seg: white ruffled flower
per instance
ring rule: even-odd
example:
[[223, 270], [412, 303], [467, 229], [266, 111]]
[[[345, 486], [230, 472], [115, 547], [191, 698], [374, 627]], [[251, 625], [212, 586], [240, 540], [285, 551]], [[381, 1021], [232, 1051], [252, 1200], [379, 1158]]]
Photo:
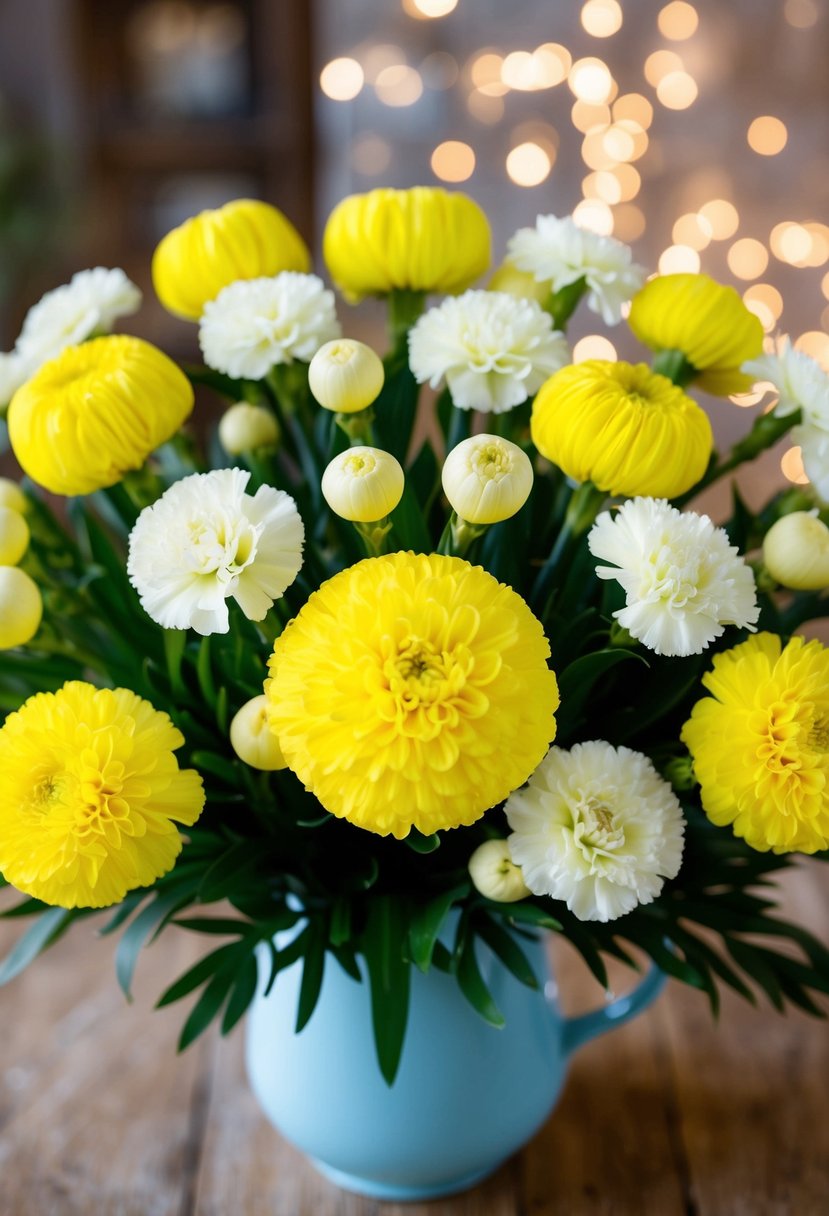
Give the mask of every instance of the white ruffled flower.
[[193, 628], [199, 634], [226, 633], [229, 627], [228, 599], [233, 597], [249, 620], [261, 620], [296, 577], [302, 565], [304, 530], [295, 502], [286, 492], [262, 485], [253, 496], [244, 492], [250, 473], [239, 469], [222, 469], [186, 477], [171, 486], [154, 504], [142, 511], [129, 537], [128, 574], [145, 610], [158, 624], [171, 629]]
[[143, 299], [140, 290], [126, 275], [123, 270], [98, 267], [75, 273], [69, 283], [47, 293], [29, 310], [16, 343], [16, 350], [26, 365], [29, 377], [45, 362], [55, 357], [68, 346], [77, 345], [91, 336], [111, 332], [116, 320], [137, 311]]
[[610, 921], [659, 896], [665, 880], [676, 877], [682, 860], [684, 823], [681, 807], [669, 784], [660, 777], [647, 757], [624, 747], [615, 748], [603, 740], [576, 744], [570, 752], [553, 746], [526, 786], [512, 794], [504, 807], [512, 833], [508, 839], [510, 856], [521, 868], [525, 882], [533, 893], [563, 900], [579, 920]]
[[825, 503], [829, 503], [829, 431], [822, 426], [806, 423], [794, 427], [790, 433], [791, 442], [800, 448], [802, 461], [805, 473], [818, 497]]
[[549, 282], [553, 291], [559, 291], [583, 278], [589, 290], [587, 301], [591, 310], [600, 314], [607, 326], [620, 322], [622, 306], [641, 288], [645, 278], [645, 268], [633, 263], [630, 247], [615, 239], [584, 230], [570, 217], [561, 218], [546, 215], [537, 217], [536, 227], [519, 229], [508, 243], [508, 260], [521, 270], [531, 272], [539, 282]]
[[652, 651], [665, 656], [686, 656], [700, 653], [731, 624], [752, 629], [759, 617], [754, 576], [722, 528], [717, 528], [707, 516], [680, 512], [663, 499], [637, 498], [626, 501], [617, 511], [601, 513], [587, 536], [589, 549], [594, 556], [614, 564], [595, 569], [600, 578], [617, 580], [626, 593], [626, 607], [614, 613], [620, 625]]
[[775, 352], [768, 352], [744, 364], [741, 370], [761, 381], [770, 382], [779, 393], [779, 399], [773, 411], [781, 417], [802, 409], [804, 423], [829, 432], [829, 377], [818, 362], [805, 353], [794, 348], [786, 335], [776, 338]]
[[8, 405], [17, 390], [31, 375], [32, 371], [17, 351], [10, 352], [0, 352], [0, 408]]
[[570, 361], [570, 351], [563, 335], [553, 330], [551, 318], [533, 299], [518, 299], [504, 292], [471, 290], [458, 297], [451, 297], [425, 313], [409, 333], [409, 365], [418, 383], [428, 381], [434, 389], [445, 379], [456, 407], [498, 413], [511, 409], [531, 397], [547, 378]]
[[321, 345], [340, 336], [341, 330], [336, 317], [334, 295], [316, 275], [285, 271], [273, 277], [238, 281], [224, 288], [215, 299], [206, 304], [199, 328], [199, 342], [207, 365], [237, 379], [260, 380], [275, 366], [299, 360], [309, 362]]

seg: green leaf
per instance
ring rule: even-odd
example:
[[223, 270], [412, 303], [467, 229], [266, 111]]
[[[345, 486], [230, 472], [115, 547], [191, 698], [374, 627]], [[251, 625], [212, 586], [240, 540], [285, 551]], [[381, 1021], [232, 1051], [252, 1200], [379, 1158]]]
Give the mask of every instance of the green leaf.
[[38, 917], [37, 921], [29, 927], [0, 964], [0, 985], [4, 985], [19, 974], [44, 950], [61, 935], [72, 921], [74, 910], [52, 907]]
[[469, 1002], [484, 1019], [496, 1028], [502, 1028], [505, 1024], [505, 1019], [497, 1007], [482, 977], [475, 953], [475, 939], [473, 934], [466, 932], [463, 920], [458, 931], [459, 935], [460, 949], [457, 955], [457, 977], [459, 986], [463, 994]]
[[231, 967], [227, 966], [216, 972], [206, 986], [187, 1018], [178, 1041], [177, 1049], [181, 1053], [205, 1031], [222, 1006], [234, 982], [235, 974]]
[[351, 902], [344, 898], [338, 898], [333, 902], [329, 928], [329, 940], [332, 946], [340, 947], [351, 939], [352, 927]]
[[256, 958], [255, 954], [250, 954], [242, 966], [236, 978], [222, 1019], [221, 1032], [223, 1036], [228, 1034], [246, 1012], [256, 993], [258, 974]]
[[277, 977], [279, 972], [291, 966], [303, 956], [307, 945], [310, 933], [307, 925], [289, 944], [278, 951], [271, 940], [268, 944], [271, 952], [271, 969], [264, 993], [265, 997], [269, 994]]
[[784, 1008], [784, 1001], [779, 981], [774, 971], [768, 964], [756, 947], [727, 935], [724, 939], [729, 952], [736, 963], [764, 991], [775, 1008], [782, 1012]]
[[532, 989], [538, 989], [539, 985], [535, 972], [514, 937], [502, 926], [488, 916], [484, 915], [476, 919], [474, 927], [481, 938], [514, 976], [523, 984]]
[[200, 640], [196, 669], [200, 690], [205, 701], [214, 712], [217, 706], [217, 693], [213, 675], [211, 657], [210, 637], [206, 636]]
[[362, 948], [367, 966], [370, 987], [373, 1029], [379, 1067], [388, 1085], [392, 1085], [398, 1069], [404, 1041], [409, 1007], [410, 965], [403, 953], [406, 936], [407, 909], [402, 898], [387, 895], [377, 897], [369, 902], [367, 920], [362, 941]]
[[131, 988], [132, 979], [139, 954], [145, 944], [176, 911], [191, 900], [193, 887], [189, 886], [184, 890], [180, 887], [157, 895], [153, 902], [144, 908], [128, 926], [118, 944], [115, 959], [115, 967], [117, 980], [128, 1001], [132, 1001]]
[[221, 946], [201, 959], [189, 969], [163, 992], [156, 1004], [156, 1008], [161, 1008], [176, 1002], [183, 998], [230, 965], [240, 961], [249, 950], [248, 945], [238, 942], [232, 942]]
[[406, 481], [411, 487], [423, 514], [426, 519], [440, 487], [440, 471], [437, 458], [430, 440], [426, 440], [421, 447], [415, 459], [406, 473]]
[[312, 1016], [318, 1000], [324, 976], [325, 959], [328, 934], [327, 926], [317, 921], [312, 921], [309, 925], [309, 933], [303, 965], [303, 970], [298, 1001], [295, 1033], [300, 1033]]
[[201, 749], [192, 752], [191, 761], [196, 769], [210, 774], [218, 778], [226, 785], [232, 788], [238, 788], [241, 784], [239, 770], [235, 763], [215, 753]]
[[374, 405], [375, 417], [375, 430], [379, 446], [394, 455], [401, 463], [405, 462], [414, 423], [419, 392], [419, 388], [409, 368], [405, 345], [401, 352], [394, 352], [385, 360], [386, 376], [383, 388]]
[[350, 978], [358, 982], [362, 982], [363, 977], [356, 957], [354, 953], [350, 948], [343, 946], [331, 946], [330, 951], [338, 963]]
[[201, 903], [211, 903], [225, 898], [238, 884], [238, 880], [258, 866], [262, 857], [261, 843], [254, 840], [243, 840], [232, 845], [211, 864], [203, 875], [198, 892]]
[[136, 909], [148, 896], [147, 891], [142, 889], [128, 894], [121, 903], [114, 910], [112, 915], [105, 925], [98, 929], [99, 936], [107, 936], [113, 933], [125, 923]]
[[421, 854], [430, 854], [440, 847], [441, 841], [439, 833], [435, 832], [428, 836], [421, 834], [416, 828], [412, 828], [409, 833], [404, 839], [404, 843], [415, 852]]
[[551, 915], [547, 910], [533, 903], [527, 902], [520, 902], [509, 905], [506, 909], [503, 904], [490, 904], [490, 910], [498, 911], [513, 923], [528, 924], [540, 928], [558, 932], [562, 932], [562, 923]]
[[32, 897], [27, 896], [19, 903], [7, 909], [0, 913], [0, 919], [15, 919], [35, 915], [46, 910], [50, 906]]
[[195, 918], [175, 918], [172, 923], [184, 928], [197, 932], [213, 935], [222, 935], [245, 936], [255, 932], [255, 928], [247, 921], [229, 918], [193, 917]]
[[187, 640], [187, 631], [178, 629], [165, 629], [163, 637], [166, 665], [172, 693], [176, 699], [183, 699], [187, 697], [187, 690], [182, 677], [181, 668]]
[[432, 900], [415, 908], [411, 916], [409, 926], [409, 951], [413, 962], [423, 973], [428, 972], [431, 964], [437, 938], [445, 923], [448, 914], [453, 904], [466, 897], [469, 891], [469, 883], [443, 892]]
[[394, 549], [410, 549], [415, 552], [428, 553], [433, 549], [432, 541], [425, 522], [422, 510], [412, 489], [406, 484], [399, 505], [390, 513], [393, 528], [388, 541]]
[[556, 716], [559, 732], [563, 735], [575, 727], [596, 683], [604, 678], [612, 668], [625, 661], [634, 660], [648, 666], [647, 660], [636, 652], [619, 647], [614, 647], [595, 651], [579, 658], [565, 667], [558, 677], [561, 704]]

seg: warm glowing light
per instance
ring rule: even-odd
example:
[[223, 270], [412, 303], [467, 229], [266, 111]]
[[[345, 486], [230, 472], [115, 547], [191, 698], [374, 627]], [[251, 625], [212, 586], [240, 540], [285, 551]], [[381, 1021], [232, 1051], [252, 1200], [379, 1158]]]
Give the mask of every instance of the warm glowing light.
[[632, 161], [640, 158], [647, 150], [649, 143], [647, 132], [635, 121], [628, 119], [622, 119], [614, 124], [614, 128], [627, 133], [633, 141], [633, 150], [626, 159]]
[[829, 372], [829, 334], [821, 331], [808, 331], [800, 336], [794, 343], [796, 349], [800, 350], [814, 358], [825, 370]]
[[672, 228], [672, 239], [675, 244], [686, 245], [693, 249], [700, 251], [707, 247], [713, 235], [711, 223], [699, 214], [687, 213], [678, 218]]
[[614, 160], [618, 162], [625, 162], [630, 160], [635, 156], [636, 148], [635, 140], [631, 132], [618, 125], [613, 125], [602, 135], [602, 142], [605, 152]]
[[620, 182], [613, 172], [607, 171], [600, 171], [589, 174], [583, 181], [582, 191], [586, 199], [595, 199], [611, 205], [619, 203], [622, 199], [622, 188]]
[[675, 72], [680, 72], [684, 70], [684, 65], [682, 59], [677, 53], [666, 50], [659, 50], [649, 55], [645, 61], [644, 68], [645, 79], [653, 86], [657, 87], [660, 81], [666, 76]]
[[737, 278], [748, 280], [757, 278], [764, 273], [768, 264], [768, 253], [764, 245], [758, 240], [751, 238], [742, 238], [734, 243], [728, 251], [727, 262], [730, 270]]
[[515, 184], [525, 187], [537, 186], [547, 178], [552, 168], [552, 161], [547, 151], [534, 142], [526, 142], [513, 147], [506, 158], [506, 168], [508, 176]]
[[643, 234], [646, 227], [646, 220], [643, 211], [633, 203], [625, 203], [615, 209], [614, 214], [614, 235], [619, 239], [629, 243], [638, 240]]
[[770, 156], [775, 155], [782, 151], [786, 144], [788, 136], [786, 125], [778, 118], [771, 116], [760, 116], [752, 121], [748, 129], [747, 138], [749, 146], [758, 154]]
[[502, 68], [504, 60], [502, 56], [494, 52], [483, 52], [473, 61], [470, 72], [472, 81], [479, 92], [489, 96], [501, 96], [508, 91], [508, 86], [502, 81]]
[[674, 71], [662, 77], [656, 87], [657, 99], [667, 108], [678, 110], [688, 108], [696, 99], [698, 95], [698, 88], [694, 78], [684, 71]]
[[610, 37], [622, 27], [623, 15], [621, 7], [617, 0], [587, 0], [581, 11], [581, 23], [586, 32], [595, 37]]
[[750, 286], [743, 294], [743, 299], [747, 307], [758, 316], [766, 332], [771, 332], [775, 328], [783, 310], [783, 300], [779, 291], [770, 284], [761, 283]]
[[470, 115], [478, 121], [487, 125], [496, 125], [503, 117], [505, 108], [503, 98], [497, 95], [494, 96], [479, 90], [474, 90], [467, 98], [466, 104]]
[[437, 90], [445, 90], [451, 88], [457, 81], [459, 74], [458, 62], [449, 52], [437, 51], [428, 55], [422, 62], [420, 66], [420, 73], [427, 87]]
[[823, 223], [809, 222], [803, 225], [811, 237], [812, 245], [809, 253], [805, 261], [805, 265], [816, 267], [825, 264], [829, 259], [829, 227]]
[[821, 289], [824, 296], [829, 300], [829, 271], [823, 277], [821, 283]]
[[571, 110], [571, 120], [576, 129], [586, 134], [598, 128], [602, 131], [610, 125], [610, 108], [603, 104], [594, 104], [581, 100], [575, 100]]
[[704, 204], [699, 211], [699, 216], [710, 224], [712, 240], [719, 240], [729, 239], [739, 228], [739, 214], [735, 206], [729, 201], [722, 199], [714, 199]]
[[369, 176], [378, 175], [386, 171], [391, 163], [392, 151], [390, 144], [384, 139], [379, 136], [367, 133], [356, 140], [351, 151], [351, 162], [354, 169], [361, 174]]
[[406, 57], [403, 48], [394, 44], [378, 43], [368, 47], [361, 57], [366, 81], [371, 84], [375, 84], [378, 76], [385, 68], [403, 63]]
[[[739, 394], [732, 394], [728, 399], [734, 404], [741, 408], [750, 408], [760, 403], [769, 391], [777, 392], [769, 381], [761, 381], [755, 383], [751, 391]], [[776, 398], [772, 405], [776, 404]]]
[[799, 29], [807, 29], [816, 24], [819, 16], [819, 11], [816, 0], [786, 0], [784, 7], [784, 16], [787, 22], [792, 26]]
[[603, 140], [605, 129], [597, 126], [588, 133], [582, 143], [582, 158], [587, 166], [594, 170], [609, 170], [614, 168], [617, 162], [608, 154], [604, 147]]
[[600, 59], [589, 57], [577, 60], [571, 68], [568, 79], [569, 86], [576, 97], [592, 104], [601, 104], [610, 100], [613, 93], [614, 82], [608, 66]]
[[423, 90], [423, 82], [417, 70], [405, 64], [396, 64], [385, 68], [378, 74], [374, 86], [378, 97], [383, 104], [393, 107], [403, 107], [413, 104], [421, 97]]
[[532, 53], [524, 51], [516, 51], [507, 55], [501, 66], [501, 79], [504, 85], [519, 91], [533, 91], [549, 88], [561, 82], [565, 77], [561, 60], [547, 48], [542, 46]]
[[809, 479], [804, 469], [801, 448], [796, 446], [789, 449], [781, 458], [780, 467], [785, 477], [791, 482], [797, 484], [808, 484]]
[[613, 104], [613, 120], [618, 123], [623, 120], [631, 120], [645, 131], [650, 127], [653, 117], [653, 107], [648, 99], [637, 93], [621, 95]]
[[674, 0], [662, 9], [658, 16], [658, 27], [663, 36], [669, 40], [680, 41], [690, 38], [696, 31], [699, 19], [697, 12], [693, 5], [682, 0]]
[[327, 97], [337, 101], [344, 101], [351, 100], [359, 94], [364, 84], [364, 75], [363, 68], [354, 58], [342, 57], [330, 61], [322, 70], [320, 74], [320, 85], [323, 92]]
[[601, 235], [610, 235], [613, 231], [613, 214], [607, 203], [597, 199], [585, 199], [578, 204], [573, 211], [573, 218], [580, 228]]
[[773, 253], [779, 260], [795, 266], [807, 266], [812, 250], [812, 235], [803, 225], [786, 221], [775, 226], [770, 235], [770, 246]]
[[435, 148], [432, 154], [430, 163], [433, 173], [443, 181], [452, 182], [462, 182], [468, 180], [474, 171], [476, 160], [473, 149], [465, 142], [450, 140], [442, 143]]
[[684, 245], [672, 245], [662, 252], [658, 264], [659, 273], [664, 275], [679, 273], [698, 273], [700, 269], [700, 259], [699, 254], [696, 250]]
[[420, 19], [435, 19], [443, 17], [449, 14], [457, 7], [458, 0], [403, 0], [403, 9], [410, 16]]
[[641, 178], [639, 172], [630, 164], [621, 164], [610, 171], [617, 182], [620, 190], [619, 201], [626, 202], [636, 197], [641, 186]]
[[538, 71], [543, 75], [545, 83], [542, 87], [550, 88], [562, 83], [567, 79], [572, 63], [572, 56], [567, 48], [557, 43], [544, 43], [537, 47], [533, 53], [533, 57], [536, 62]]
[[576, 342], [573, 348], [572, 357], [574, 364], [589, 360], [597, 359], [607, 361], [616, 361], [618, 356], [616, 349], [612, 342], [603, 335], [587, 335]]

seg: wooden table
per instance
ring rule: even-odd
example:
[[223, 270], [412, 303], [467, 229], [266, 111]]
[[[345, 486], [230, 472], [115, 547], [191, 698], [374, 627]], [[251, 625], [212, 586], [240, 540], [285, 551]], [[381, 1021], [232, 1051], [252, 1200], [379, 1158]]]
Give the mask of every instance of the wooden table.
[[[242, 1075], [242, 1031], [221, 1042], [210, 1036], [179, 1058], [173, 1052], [183, 1008], [150, 1009], [163, 986], [206, 947], [183, 931], [169, 931], [139, 962], [136, 1002], [126, 1006], [113, 978], [111, 940], [97, 940], [90, 926], [82, 924], [0, 995], [0, 1213], [4, 1216], [773, 1216], [825, 1216], [829, 1211], [829, 1034], [825, 1025], [794, 1013], [785, 1018], [725, 996], [720, 1026], [713, 1025], [704, 998], [673, 983], [649, 1014], [583, 1049], [574, 1062], [563, 1099], [548, 1123], [527, 1149], [472, 1193], [430, 1204], [388, 1205], [341, 1192], [319, 1177], [264, 1121]], [[788, 911], [829, 937], [829, 897], [826, 870], [815, 865], [788, 877]], [[580, 1006], [595, 1005], [601, 996], [575, 957], [563, 959], [564, 988], [578, 992]], [[0, 923], [0, 946], [5, 950], [19, 929]]]

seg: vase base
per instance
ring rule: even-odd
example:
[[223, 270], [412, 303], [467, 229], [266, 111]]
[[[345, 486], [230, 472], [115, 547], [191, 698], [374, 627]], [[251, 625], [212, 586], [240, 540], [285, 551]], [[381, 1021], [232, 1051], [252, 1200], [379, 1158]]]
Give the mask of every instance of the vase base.
[[333, 1168], [310, 1156], [309, 1160], [313, 1167], [328, 1180], [343, 1189], [376, 1199], [398, 1202], [414, 1202], [433, 1199], [456, 1194], [471, 1188], [490, 1176], [501, 1165], [500, 1161], [480, 1171], [475, 1171], [461, 1177], [429, 1185], [404, 1185], [363, 1177]]

